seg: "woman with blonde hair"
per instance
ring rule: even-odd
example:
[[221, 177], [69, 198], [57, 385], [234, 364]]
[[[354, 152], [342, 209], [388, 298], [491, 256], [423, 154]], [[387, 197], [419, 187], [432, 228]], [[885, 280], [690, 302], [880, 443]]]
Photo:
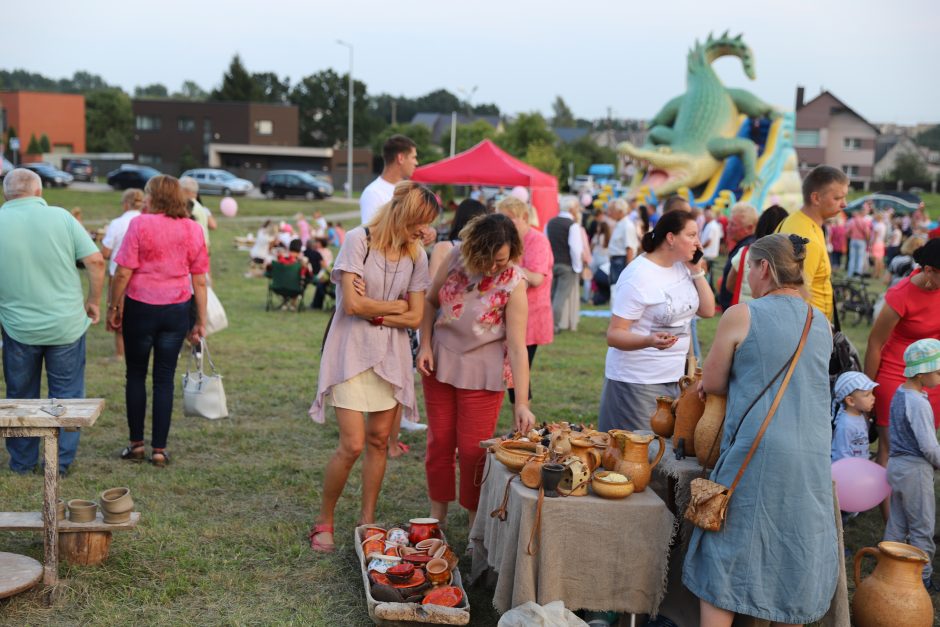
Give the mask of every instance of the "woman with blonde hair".
[[427, 450], [425, 462], [432, 516], [444, 523], [450, 502], [455, 499], [455, 456], [460, 464], [459, 502], [467, 510], [472, 528], [480, 496], [480, 481], [485, 453], [478, 443], [493, 436], [507, 382], [516, 389], [513, 430], [525, 433], [535, 423], [528, 402], [529, 371], [525, 340], [527, 312], [526, 285], [522, 271], [516, 265], [522, 254], [522, 242], [512, 221], [503, 214], [489, 214], [473, 219], [461, 232], [460, 241], [435, 276], [427, 297], [427, 305], [421, 327], [418, 369], [421, 373], [429, 425]]
[[336, 310], [325, 339], [320, 364], [317, 396], [309, 412], [315, 422], [324, 423], [327, 404], [335, 408], [340, 441], [326, 468], [319, 515], [308, 537], [313, 551], [333, 552], [334, 511], [353, 465], [365, 448], [359, 523], [372, 523], [385, 471], [389, 436], [400, 404], [407, 417], [418, 417], [408, 330], [419, 327], [424, 309], [424, 294], [430, 282], [427, 256], [421, 245], [422, 232], [435, 220], [440, 210], [436, 196], [424, 186], [405, 180], [396, 186], [391, 201], [380, 207], [368, 225], [349, 231], [334, 263], [331, 278], [336, 287]]
[[[771, 234], [750, 245], [747, 272], [753, 300], [730, 307], [721, 317], [712, 346], [703, 367], [702, 389], [707, 393], [728, 397], [719, 457], [710, 479], [727, 487], [737, 482], [720, 531], [693, 530], [683, 568], [683, 584], [700, 599], [700, 625], [707, 627], [730, 627], [736, 613], [771, 621], [777, 625], [801, 625], [821, 619], [829, 607], [838, 577], [838, 545], [832, 498], [830, 403], [828, 369], [832, 340], [828, 321], [822, 312], [808, 305], [801, 294], [807, 239], [795, 235]], [[794, 359], [792, 375], [766, 428], [762, 429]], [[764, 434], [752, 452], [760, 431]], [[750, 454], [749, 464], [740, 472]]]
[[[132, 219], [140, 215], [143, 207], [144, 193], [141, 189], [129, 188], [122, 193], [122, 215], [109, 223], [102, 239], [102, 255], [109, 263], [108, 267], [109, 291], [111, 282], [117, 269], [117, 264], [113, 259], [120, 247]], [[118, 359], [124, 359], [124, 348], [123, 335], [106, 323], [106, 330], [115, 333], [115, 352], [114, 357]]]
[[[528, 310], [525, 339], [530, 371], [538, 345], [552, 344], [554, 335], [551, 296], [552, 269], [554, 262], [551, 246], [545, 234], [531, 226], [531, 215], [535, 212], [529, 204], [514, 196], [508, 196], [497, 203], [497, 212], [507, 216], [513, 223], [522, 241], [522, 254], [518, 267], [524, 276], [527, 284], [526, 291]], [[515, 390], [511, 385], [508, 389], [510, 403], [515, 404]], [[531, 399], [531, 375], [529, 398]]]

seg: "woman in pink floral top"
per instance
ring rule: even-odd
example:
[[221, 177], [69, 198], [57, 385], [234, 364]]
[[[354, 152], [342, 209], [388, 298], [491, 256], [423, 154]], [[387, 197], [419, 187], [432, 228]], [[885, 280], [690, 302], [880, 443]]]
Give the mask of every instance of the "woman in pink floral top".
[[435, 275], [429, 291], [421, 328], [421, 346], [418, 356], [418, 368], [421, 373], [429, 425], [426, 466], [432, 517], [444, 522], [450, 501], [455, 499], [455, 451], [460, 462], [460, 504], [468, 510], [472, 527], [479, 499], [479, 482], [485, 452], [478, 443], [493, 436], [507, 381], [515, 384], [518, 396], [514, 411], [514, 430], [525, 432], [535, 423], [528, 402], [529, 372], [526, 345], [527, 302], [524, 275], [516, 264], [522, 253], [521, 241], [513, 223], [505, 215], [491, 214], [473, 219], [460, 234], [461, 241]]

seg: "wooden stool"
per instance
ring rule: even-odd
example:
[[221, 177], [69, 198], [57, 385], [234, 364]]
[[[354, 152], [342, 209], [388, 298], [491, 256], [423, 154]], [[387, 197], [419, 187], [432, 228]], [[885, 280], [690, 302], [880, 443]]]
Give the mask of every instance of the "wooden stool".
[[43, 567], [38, 561], [29, 557], [12, 553], [0, 552], [0, 599], [9, 597], [31, 588], [41, 580], [43, 575]]
[[[140, 519], [140, 512], [132, 512], [130, 520], [124, 523], [113, 524], [105, 523], [99, 511], [95, 520], [85, 523], [78, 523], [62, 519], [58, 524], [58, 556], [73, 565], [93, 565], [100, 564], [107, 558], [112, 539], [112, 532], [129, 530], [136, 527]], [[39, 531], [43, 529], [43, 521], [40, 512], [30, 512], [14, 513], [0, 513], [0, 530], [9, 531]]]

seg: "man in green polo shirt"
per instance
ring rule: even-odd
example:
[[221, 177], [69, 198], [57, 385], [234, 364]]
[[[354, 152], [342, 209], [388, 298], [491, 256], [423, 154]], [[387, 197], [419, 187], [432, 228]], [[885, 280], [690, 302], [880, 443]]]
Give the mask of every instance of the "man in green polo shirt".
[[[42, 369], [45, 362], [49, 394], [52, 398], [84, 398], [85, 334], [89, 325], [97, 323], [105, 266], [103, 257], [81, 224], [66, 210], [48, 205], [43, 198], [40, 177], [30, 170], [21, 168], [9, 172], [3, 182], [5, 203], [0, 209], [0, 322], [2, 326], [3, 366], [7, 398], [39, 399]], [[38, 462], [39, 438], [7, 438], [6, 447], [10, 455], [10, 468], [17, 473], [30, 472]], [[79, 441], [79, 432], [62, 432], [59, 437], [59, 472], [64, 473], [75, 458]], [[87, 272], [89, 287], [86, 299], [76, 261], [82, 261]]]

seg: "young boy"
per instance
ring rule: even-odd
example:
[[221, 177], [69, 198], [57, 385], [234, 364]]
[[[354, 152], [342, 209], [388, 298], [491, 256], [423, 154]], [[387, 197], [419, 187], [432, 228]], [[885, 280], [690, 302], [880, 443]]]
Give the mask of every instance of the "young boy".
[[863, 373], [849, 370], [839, 376], [834, 387], [834, 402], [839, 405], [835, 418], [831, 453], [832, 463], [846, 457], [869, 458], [869, 428], [867, 416], [874, 406], [873, 388], [878, 385]]
[[890, 454], [887, 470], [887, 480], [892, 489], [889, 517], [883, 540], [908, 543], [927, 552], [931, 561], [923, 569], [923, 584], [932, 592], [940, 589], [933, 584], [931, 576], [935, 547], [933, 536], [935, 523], [934, 469], [940, 468], [940, 444], [937, 440], [933, 415], [925, 390], [940, 385], [940, 340], [930, 338], [915, 341], [904, 352], [906, 382], [900, 386], [891, 400], [889, 422]]

